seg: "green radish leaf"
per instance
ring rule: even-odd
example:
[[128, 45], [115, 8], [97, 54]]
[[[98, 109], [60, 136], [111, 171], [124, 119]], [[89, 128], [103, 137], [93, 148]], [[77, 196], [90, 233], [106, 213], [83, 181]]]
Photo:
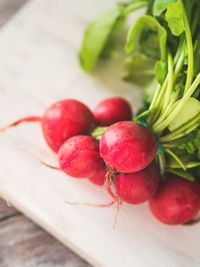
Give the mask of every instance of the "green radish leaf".
[[181, 35], [181, 33], [185, 30], [184, 21], [184, 14], [183, 5], [181, 1], [181, 0], [178, 1], [174, 3], [172, 3], [167, 6], [167, 10], [165, 16], [165, 17], [168, 23], [168, 25], [173, 35], [177, 36]]
[[112, 42], [112, 33], [123, 25], [128, 14], [135, 10], [145, 6], [148, 4], [148, 0], [134, 0], [136, 1], [131, 1], [127, 3], [118, 3], [116, 9], [108, 11], [95, 20], [90, 23], [85, 31], [81, 48], [79, 54], [79, 60], [80, 64], [84, 71], [91, 72], [97, 63], [97, 62], [100, 57], [105, 58], [109, 58], [112, 56], [115, 45], [113, 40]]
[[103, 49], [100, 55], [101, 58], [104, 59], [110, 59], [112, 57], [115, 50], [112, 42], [110, 41], [112, 40], [108, 40]]
[[182, 177], [190, 181], [195, 181], [195, 178], [190, 172], [178, 169], [174, 169], [168, 168], [167, 171], [171, 173]]
[[158, 16], [164, 11], [165, 11], [169, 4], [178, 1], [176, 0], [155, 0], [153, 6], [153, 14], [154, 16]]
[[137, 19], [135, 23], [130, 29], [128, 34], [126, 46], [125, 48], [126, 52], [130, 53], [135, 48], [136, 42], [138, 35], [142, 34], [147, 28], [156, 33], [158, 40], [159, 40], [160, 54], [161, 60], [156, 63], [155, 68], [157, 80], [161, 83], [162, 83], [166, 74], [166, 45], [167, 34], [165, 28], [161, 26], [159, 22], [154, 18], [153, 17], [148, 15], [144, 15]]
[[117, 20], [120, 16], [120, 14], [118, 10], [112, 10], [107, 12], [102, 15], [97, 19], [89, 24], [89, 25], [85, 32], [83, 41], [81, 49], [79, 53], [79, 57], [80, 63], [82, 67], [86, 72], [90, 72], [94, 67], [95, 66], [100, 55], [116, 22]]
[[[200, 113], [200, 102], [196, 99], [192, 97], [186, 102], [186, 103], [184, 107], [178, 114], [173, 121], [169, 124], [168, 129], [171, 131], [173, 131], [178, 128], [184, 124], [188, 122], [192, 119], [197, 115]], [[180, 100], [176, 102], [176, 106], [178, 104]]]
[[134, 53], [134, 54], [126, 59], [124, 65], [124, 71], [122, 75], [123, 79], [130, 82], [133, 82], [140, 85], [144, 86], [148, 84], [152, 81], [155, 75], [154, 68], [155, 63], [155, 59], [150, 58], [143, 54], [139, 53]]
[[140, 47], [140, 51], [149, 57], [156, 58], [154, 59], [159, 59], [160, 57], [160, 53], [159, 40], [156, 32], [149, 30], [144, 30], [141, 34], [140, 40], [139, 41]]
[[194, 154], [195, 152], [195, 147], [192, 141], [191, 141], [189, 142], [188, 142], [179, 146], [179, 149], [183, 149], [187, 151], [188, 154]]
[[126, 3], [122, 2], [118, 2], [117, 5], [118, 8], [120, 12], [125, 14], [126, 15], [133, 11], [138, 9], [144, 6], [150, 5], [149, 4], [149, 0], [134, 0], [130, 1]]
[[196, 129], [196, 130], [189, 134], [188, 139], [183, 142], [183, 143], [178, 145], [178, 147], [181, 151], [182, 149], [184, 153], [188, 155], [194, 155], [199, 161], [200, 159], [200, 129]]
[[159, 40], [161, 56], [161, 59], [164, 60], [166, 56], [166, 40], [167, 36], [166, 31], [160, 24], [156, 19], [151, 16], [147, 15], [145, 15], [138, 18], [135, 23], [130, 29], [128, 34], [127, 41], [125, 49], [126, 49], [126, 52], [130, 53], [135, 47], [136, 43], [136, 39], [138, 35], [142, 33], [142, 31], [148, 28], [152, 30], [153, 32], [157, 33], [157, 37]]

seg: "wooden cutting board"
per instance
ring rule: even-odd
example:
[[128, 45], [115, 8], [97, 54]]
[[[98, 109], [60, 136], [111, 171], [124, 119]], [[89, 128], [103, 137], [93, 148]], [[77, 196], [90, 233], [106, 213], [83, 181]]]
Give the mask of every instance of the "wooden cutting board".
[[[120, 267], [124, 266], [151, 267], [161, 266], [170, 267], [193, 267], [200, 266], [200, 225], [171, 227], [163, 225], [155, 220], [151, 215], [146, 204], [135, 206], [125, 204], [121, 206], [116, 230], [112, 230], [113, 218], [116, 208], [94, 208], [83, 206], [73, 206], [65, 204], [65, 200], [72, 201], [100, 203], [106, 203], [111, 200], [104, 190], [84, 180], [73, 179], [60, 172], [49, 169], [43, 166], [30, 155], [20, 150], [22, 148], [32, 152], [48, 163], [56, 165], [56, 157], [44, 142], [39, 124], [24, 124], [0, 134], [0, 194], [7, 198], [9, 202], [65, 244], [70, 247], [95, 266]], [[80, 69], [77, 59], [77, 52], [79, 48], [84, 28], [90, 20], [114, 5], [115, 0], [42, 0], [32, 0], [0, 31], [0, 127], [22, 116], [34, 114], [39, 116], [48, 105], [61, 98], [74, 98], [79, 99], [87, 104], [92, 108], [103, 98], [115, 95], [122, 95], [131, 101], [135, 110], [140, 106], [140, 90], [122, 82], [120, 78], [121, 70], [117, 63], [119, 59], [117, 55], [112, 63], [108, 62], [103, 63], [95, 72], [93, 77], [87, 75]], [[136, 13], [131, 19], [132, 21], [140, 14]]]

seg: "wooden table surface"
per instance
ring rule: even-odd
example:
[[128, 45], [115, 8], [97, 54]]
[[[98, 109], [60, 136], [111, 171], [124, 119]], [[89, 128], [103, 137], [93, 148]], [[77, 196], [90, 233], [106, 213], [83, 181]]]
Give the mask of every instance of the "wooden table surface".
[[[52, 267], [50, 266], [87, 267], [91, 266], [68, 248], [65, 247], [48, 234], [18, 211], [13, 208], [8, 206], [4, 200], [0, 199], [0, 267], [21, 267], [27, 266], [31, 267], [40, 266], [45, 266]], [[2, 26], [27, 0], [0, 0], [0, 26]]]

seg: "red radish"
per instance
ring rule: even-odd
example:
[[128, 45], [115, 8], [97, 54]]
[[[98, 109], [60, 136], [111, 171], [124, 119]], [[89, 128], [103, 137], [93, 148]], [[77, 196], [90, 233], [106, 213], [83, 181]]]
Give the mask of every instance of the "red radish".
[[89, 178], [90, 181], [95, 184], [100, 186], [104, 185], [105, 181], [106, 171], [107, 173], [106, 168], [106, 167], [102, 159], [102, 165], [98, 170], [93, 176]]
[[132, 112], [130, 104], [124, 99], [120, 97], [114, 97], [112, 98], [108, 98], [100, 102], [95, 109], [93, 113], [97, 122], [100, 126], [109, 126], [114, 123], [121, 121], [125, 121], [132, 120], [133, 115]]
[[51, 105], [46, 111], [42, 117], [38, 117], [32, 116], [23, 118], [14, 122], [6, 127], [0, 129], [0, 132], [8, 128], [19, 124], [23, 122], [41, 121], [42, 125], [43, 134], [46, 141], [50, 147], [53, 151], [58, 152], [59, 148], [64, 142], [66, 140], [70, 137], [80, 134], [87, 134], [90, 129], [95, 126], [95, 120], [93, 115], [89, 108], [85, 105], [79, 101], [71, 99], [66, 99], [57, 102]]
[[42, 123], [42, 127], [45, 140], [54, 151], [57, 152], [62, 144], [70, 137], [81, 134], [87, 134], [88, 132], [94, 124], [95, 120], [91, 112], [86, 105], [76, 100], [69, 99], [65, 100], [59, 101], [50, 106], [46, 111], [43, 116]]
[[192, 182], [178, 176], [172, 175], [167, 181], [160, 186], [157, 192], [154, 197], [150, 200], [149, 205], [151, 211], [155, 217], [163, 223], [171, 225], [182, 224], [187, 222], [197, 215], [197, 214], [200, 209], [200, 185], [195, 182]]
[[79, 178], [89, 178], [96, 174], [96, 173], [102, 166], [102, 158], [100, 158], [98, 141], [89, 136], [79, 135], [70, 138], [61, 146], [58, 153], [58, 157], [60, 168], [67, 174], [74, 177]]
[[120, 174], [115, 178], [114, 183], [115, 188], [118, 196], [121, 200], [131, 204], [137, 204], [142, 203], [152, 198], [156, 191], [158, 187], [159, 183], [159, 173], [157, 168], [153, 163], [143, 170], [136, 173], [124, 174]]
[[155, 137], [151, 131], [146, 127], [136, 122], [130, 121], [123, 121], [114, 124], [107, 129], [103, 134], [100, 140], [100, 151], [101, 155], [106, 163], [114, 170], [118, 172], [131, 173], [139, 171], [143, 169], [149, 165], [154, 158], [156, 154], [157, 150], [157, 143]]

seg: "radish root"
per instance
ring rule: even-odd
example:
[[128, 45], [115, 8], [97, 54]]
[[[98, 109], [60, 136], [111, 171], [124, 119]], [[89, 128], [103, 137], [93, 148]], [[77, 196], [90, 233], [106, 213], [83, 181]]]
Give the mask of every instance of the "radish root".
[[111, 189], [111, 187], [113, 184], [113, 180], [115, 175], [117, 174], [113, 172], [113, 171], [109, 169], [106, 174], [106, 179], [104, 185], [106, 189], [106, 190], [113, 200], [113, 201], [107, 204], [96, 204], [85, 202], [75, 202], [65, 201], [66, 204], [73, 205], [83, 205], [93, 207], [109, 207], [115, 204], [116, 204], [116, 210], [114, 218], [113, 229], [115, 229], [117, 221], [117, 217], [118, 217], [120, 201], [118, 197], [114, 195], [114, 194]]
[[116, 176], [116, 173], [113, 171], [109, 169], [106, 174], [106, 179], [105, 184], [104, 184], [106, 189], [109, 194], [113, 199], [113, 204], [116, 204], [116, 210], [114, 218], [113, 229], [115, 229], [117, 221], [117, 218], [119, 213], [119, 209], [120, 201], [118, 197], [119, 196], [115, 196], [111, 189], [111, 187], [113, 184], [114, 177]]
[[47, 167], [52, 169], [61, 171], [61, 169], [59, 167], [51, 165], [43, 161], [37, 156], [33, 153], [25, 149], [21, 148], [16, 148], [17, 150], [22, 151], [29, 154], [34, 158], [41, 164]]
[[10, 128], [18, 125], [25, 122], [41, 122], [41, 117], [37, 116], [27, 116], [29, 117], [25, 117], [15, 121], [12, 123], [2, 128], [0, 128], [0, 132], [2, 132]]
[[99, 204], [84, 202], [75, 202], [65, 201], [66, 204], [75, 205], [83, 205], [93, 207], [109, 207], [113, 205], [114, 204], [116, 203], [113, 201], [107, 204]]

